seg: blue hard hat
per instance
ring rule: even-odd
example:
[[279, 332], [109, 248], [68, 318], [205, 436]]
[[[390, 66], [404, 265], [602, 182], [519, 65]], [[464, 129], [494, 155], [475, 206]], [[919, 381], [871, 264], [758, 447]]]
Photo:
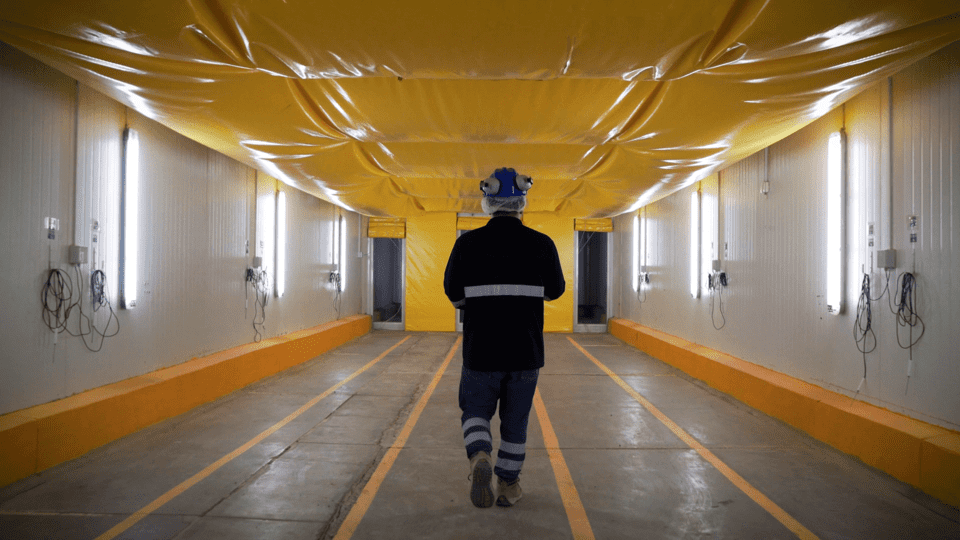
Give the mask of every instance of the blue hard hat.
[[532, 180], [529, 176], [518, 174], [513, 168], [499, 168], [488, 178], [480, 182], [480, 188], [484, 195], [488, 197], [520, 197], [525, 196], [526, 191], [532, 186]]

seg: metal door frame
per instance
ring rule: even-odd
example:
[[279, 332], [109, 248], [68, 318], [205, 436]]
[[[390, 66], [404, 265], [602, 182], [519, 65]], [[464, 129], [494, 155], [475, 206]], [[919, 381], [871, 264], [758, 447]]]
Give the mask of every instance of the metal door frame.
[[[574, 230], [574, 275], [572, 287], [573, 299], [572, 320], [573, 318], [573, 331], [576, 333], [605, 333], [609, 330], [607, 324], [578, 324], [578, 317], [579, 295], [579, 253], [580, 249], [579, 240], [579, 231]], [[611, 315], [611, 308], [613, 301], [613, 297], [611, 284], [612, 254], [614, 250], [611, 247], [612, 236], [607, 236], [607, 251], [606, 256], [607, 260], [606, 283], [606, 317], [609, 322]], [[614, 233], [606, 233], [596, 232], [596, 234], [612, 235]]]
[[[401, 274], [400, 278], [401, 296], [401, 322], [372, 322], [372, 326], [374, 330], [397, 330], [401, 331], [405, 330], [406, 307], [405, 302], [406, 297], [405, 293], [406, 281], [405, 283], [406, 269], [406, 238], [400, 238], [400, 254], [401, 261], [400, 270]], [[372, 238], [368, 238], [368, 251], [371, 255], [368, 257], [367, 268], [367, 284], [368, 298], [366, 309], [368, 314], [372, 316], [374, 312], [374, 262], [375, 255], [374, 242]]]

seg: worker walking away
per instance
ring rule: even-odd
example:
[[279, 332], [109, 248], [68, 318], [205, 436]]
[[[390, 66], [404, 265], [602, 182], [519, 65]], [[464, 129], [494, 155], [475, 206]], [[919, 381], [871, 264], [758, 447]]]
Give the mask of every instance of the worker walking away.
[[[463, 366], [459, 390], [459, 404], [462, 411], [461, 423], [471, 470], [470, 502], [484, 509], [493, 505], [492, 474], [497, 476], [497, 505], [507, 507], [516, 503], [522, 495], [518, 479], [524, 459], [528, 421], [540, 369], [544, 364], [544, 300], [553, 300], [563, 295], [565, 284], [556, 246], [548, 236], [524, 226], [520, 218], [532, 180], [508, 168], [501, 168], [480, 184], [483, 194], [482, 209], [493, 216], [485, 226], [465, 233], [456, 241], [446, 267], [444, 279], [445, 293], [455, 307], [463, 309]], [[501, 440], [495, 468], [491, 458], [492, 444], [490, 423], [499, 402]]]

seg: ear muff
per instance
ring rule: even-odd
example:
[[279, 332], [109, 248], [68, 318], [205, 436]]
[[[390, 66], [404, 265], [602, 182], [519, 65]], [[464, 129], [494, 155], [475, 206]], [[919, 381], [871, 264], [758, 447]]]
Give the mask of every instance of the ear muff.
[[528, 191], [532, 186], [532, 181], [531, 177], [525, 175], [517, 174], [515, 181], [515, 184], [518, 189], [524, 192]]
[[501, 183], [496, 177], [490, 175], [490, 177], [480, 182], [480, 188], [484, 195], [489, 196], [495, 196], [499, 192]]

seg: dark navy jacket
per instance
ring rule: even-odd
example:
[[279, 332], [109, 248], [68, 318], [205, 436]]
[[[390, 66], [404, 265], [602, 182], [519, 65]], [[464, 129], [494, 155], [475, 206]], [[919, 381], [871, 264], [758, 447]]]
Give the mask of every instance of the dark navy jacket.
[[543, 326], [544, 314], [543, 301], [559, 298], [565, 290], [565, 282], [555, 244], [548, 236], [523, 225], [520, 219], [508, 216], [494, 217], [483, 227], [465, 233], [457, 239], [447, 264], [444, 277], [444, 292], [455, 306], [464, 310], [463, 361], [467, 368], [479, 371], [516, 371], [542, 368], [544, 363]]

